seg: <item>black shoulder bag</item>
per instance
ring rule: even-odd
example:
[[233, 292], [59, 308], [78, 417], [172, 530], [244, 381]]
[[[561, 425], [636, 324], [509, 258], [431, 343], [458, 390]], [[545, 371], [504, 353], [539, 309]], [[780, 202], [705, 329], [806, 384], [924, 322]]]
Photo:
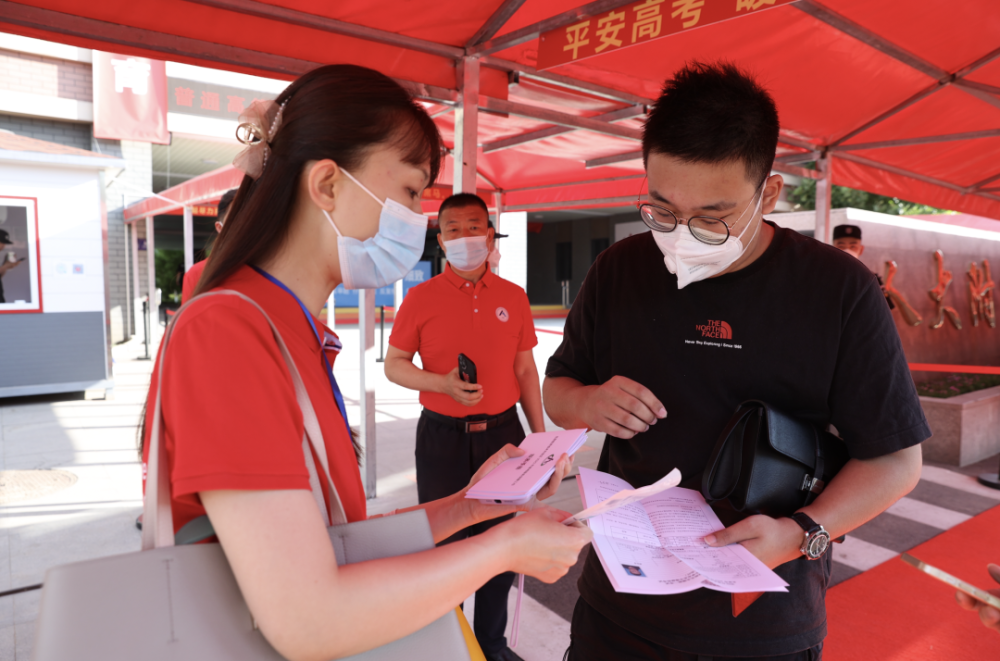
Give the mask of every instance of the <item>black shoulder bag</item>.
[[701, 492], [709, 503], [720, 504], [745, 515], [763, 514], [777, 518], [790, 515], [812, 502], [849, 459], [845, 444], [842, 440], [814, 424], [798, 420], [761, 401], [749, 400], [741, 404], [722, 432], [702, 477]]

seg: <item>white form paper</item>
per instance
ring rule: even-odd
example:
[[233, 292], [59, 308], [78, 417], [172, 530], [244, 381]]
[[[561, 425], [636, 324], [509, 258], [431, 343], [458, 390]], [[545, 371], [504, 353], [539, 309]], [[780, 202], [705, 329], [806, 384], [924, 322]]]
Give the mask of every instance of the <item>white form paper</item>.
[[[787, 584], [739, 544], [718, 548], [708, 547], [703, 537], [724, 527], [698, 492], [686, 489], [673, 488], [650, 497], [591, 518], [589, 524], [594, 533], [594, 546], [609, 578], [617, 591], [642, 594], [677, 594], [703, 587], [728, 592], [785, 591]], [[581, 468], [578, 480], [584, 505], [591, 506], [632, 487], [622, 479], [597, 471]]]
[[724, 528], [717, 516], [698, 491], [679, 488], [645, 499], [642, 503], [662, 545], [711, 582], [705, 586], [728, 592], [786, 591], [788, 584], [740, 544], [733, 544], [723, 547], [711, 547], [704, 540], [704, 536]]
[[[661, 546], [647, 514], [640, 503], [633, 503], [591, 519], [587, 522], [594, 534], [593, 543], [603, 566], [616, 591], [639, 594], [674, 594], [686, 592], [700, 587], [705, 579], [679, 559]], [[608, 499], [623, 490], [632, 488], [627, 482], [602, 472], [581, 468], [578, 480], [584, 505], [595, 504]]]
[[677, 486], [681, 480], [681, 472], [675, 468], [664, 477], [652, 484], [636, 489], [625, 489], [594, 505], [564, 520], [563, 523], [567, 525], [579, 521], [584, 521], [604, 513], [647, 498]]

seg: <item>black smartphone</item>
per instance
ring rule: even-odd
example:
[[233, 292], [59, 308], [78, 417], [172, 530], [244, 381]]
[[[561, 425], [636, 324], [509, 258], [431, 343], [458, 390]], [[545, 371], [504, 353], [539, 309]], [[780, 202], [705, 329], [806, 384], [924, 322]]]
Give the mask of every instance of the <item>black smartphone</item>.
[[458, 362], [460, 377], [466, 382], [472, 384], [477, 384], [477, 369], [475, 363], [464, 354], [460, 353], [458, 356]]

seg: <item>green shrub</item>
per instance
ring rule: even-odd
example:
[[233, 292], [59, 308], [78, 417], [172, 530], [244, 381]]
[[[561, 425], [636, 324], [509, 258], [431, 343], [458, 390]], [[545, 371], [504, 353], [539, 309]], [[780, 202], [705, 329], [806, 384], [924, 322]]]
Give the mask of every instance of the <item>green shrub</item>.
[[996, 386], [1000, 386], [1000, 375], [966, 374], [952, 374], [936, 378], [921, 384], [917, 384], [918, 395], [939, 398], [947, 398]]

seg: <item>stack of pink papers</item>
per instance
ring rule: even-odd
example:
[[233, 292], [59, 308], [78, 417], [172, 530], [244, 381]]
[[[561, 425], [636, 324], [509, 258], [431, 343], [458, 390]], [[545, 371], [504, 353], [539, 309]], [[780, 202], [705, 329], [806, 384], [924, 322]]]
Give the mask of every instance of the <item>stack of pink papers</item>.
[[529, 434], [519, 446], [527, 454], [507, 460], [488, 474], [467, 492], [466, 498], [477, 499], [485, 503], [510, 504], [525, 504], [546, 484], [554, 472], [556, 463], [563, 453], [572, 455], [583, 445], [587, 438], [586, 428]]

